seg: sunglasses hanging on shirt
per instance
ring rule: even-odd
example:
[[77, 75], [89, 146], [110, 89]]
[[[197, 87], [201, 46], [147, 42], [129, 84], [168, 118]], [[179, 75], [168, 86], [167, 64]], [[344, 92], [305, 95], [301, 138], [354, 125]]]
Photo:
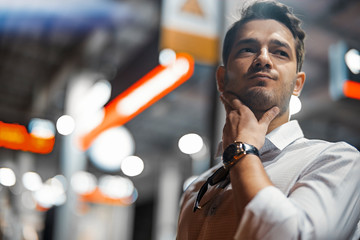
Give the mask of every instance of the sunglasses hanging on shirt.
[[248, 154], [253, 154], [259, 156], [259, 151], [255, 146], [248, 144], [236, 141], [228, 146], [225, 150], [222, 156], [223, 165], [212, 174], [206, 181], [202, 186], [199, 191], [196, 199], [193, 211], [196, 212], [196, 210], [201, 209], [200, 202], [202, 198], [208, 190], [208, 185], [212, 186], [219, 183], [227, 178], [229, 173], [229, 169], [239, 161], [243, 157]]

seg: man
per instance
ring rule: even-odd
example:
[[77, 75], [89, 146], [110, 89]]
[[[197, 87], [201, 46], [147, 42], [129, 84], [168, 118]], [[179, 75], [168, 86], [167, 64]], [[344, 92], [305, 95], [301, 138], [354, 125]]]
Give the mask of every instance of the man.
[[305, 81], [305, 73], [301, 71], [304, 54], [304, 40], [305, 34], [300, 27], [300, 22], [285, 5], [267, 1], [254, 3], [243, 11], [242, 18], [234, 24], [226, 34], [223, 49], [223, 66], [219, 67], [216, 74], [218, 86], [226, 112], [226, 121], [223, 131], [223, 146], [222, 163], [200, 176], [186, 191], [183, 196], [179, 218], [177, 239], [353, 239], [359, 239], [356, 227], [360, 217], [360, 154], [356, 149], [345, 143], [331, 143], [319, 140], [309, 140], [304, 137], [297, 121], [289, 121], [289, 102], [291, 95], [299, 96]]

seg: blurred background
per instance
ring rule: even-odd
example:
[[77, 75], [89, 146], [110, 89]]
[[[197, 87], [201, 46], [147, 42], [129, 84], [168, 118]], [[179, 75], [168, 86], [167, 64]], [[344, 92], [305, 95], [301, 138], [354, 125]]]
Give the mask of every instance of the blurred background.
[[[218, 96], [214, 74], [220, 59], [222, 38], [227, 28], [239, 15], [238, 10], [245, 2], [238, 0], [94, 0], [50, 1], [0, 0], [0, 239], [22, 240], [45, 239], [67, 240], [134, 239], [174, 239], [176, 228], [179, 201], [183, 190], [193, 178], [217, 162], [213, 157], [221, 137], [224, 114]], [[307, 75], [307, 82], [300, 98], [301, 105], [291, 118], [299, 120], [307, 138], [319, 138], [331, 141], [345, 141], [360, 149], [360, 23], [360, 2], [355, 0], [283, 0], [303, 21], [303, 27], [307, 33], [305, 62], [303, 68]]]

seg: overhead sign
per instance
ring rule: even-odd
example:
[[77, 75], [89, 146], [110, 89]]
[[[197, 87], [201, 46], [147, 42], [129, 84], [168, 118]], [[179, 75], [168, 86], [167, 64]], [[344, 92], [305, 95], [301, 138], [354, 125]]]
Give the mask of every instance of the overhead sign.
[[55, 141], [55, 137], [53, 136], [47, 138], [43, 138], [39, 137], [34, 134], [28, 133], [25, 126], [17, 124], [4, 123], [0, 121], [0, 147], [9, 148], [9, 149], [27, 151], [33, 152], [35, 153], [46, 154], [51, 152], [53, 148]]
[[351, 47], [346, 43], [342, 41], [338, 43], [330, 46], [329, 52], [330, 74], [330, 94], [333, 99], [336, 100], [344, 98], [350, 98], [360, 100], [360, 52], [354, 48]]
[[188, 54], [182, 53], [178, 53], [175, 57], [174, 61], [167, 65], [162, 65], [160, 64], [110, 102], [109, 104], [104, 107], [104, 117], [101, 123], [89, 132], [82, 136], [80, 136], [79, 142], [79, 146], [82, 150], [86, 150], [90, 147], [92, 143], [100, 134], [106, 130], [114, 127], [121, 126], [136, 116], [169, 93], [186, 81], [192, 76], [194, 69], [194, 59]]
[[161, 19], [161, 48], [171, 48], [177, 51], [186, 52], [192, 55], [195, 59], [197, 61], [209, 64], [217, 64], [219, 60], [219, 32], [221, 21], [221, 9], [219, 0], [163, 0], [162, 14]]

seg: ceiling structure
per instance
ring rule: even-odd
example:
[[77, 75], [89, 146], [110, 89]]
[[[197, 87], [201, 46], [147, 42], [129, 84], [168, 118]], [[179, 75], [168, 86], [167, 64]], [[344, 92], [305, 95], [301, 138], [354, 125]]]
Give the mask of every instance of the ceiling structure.
[[[52, 11], [46, 11], [38, 6], [26, 14], [11, 5], [3, 6], [0, 28], [0, 121], [27, 125], [32, 117], [44, 118], [55, 122], [58, 117], [63, 114], [68, 81], [74, 75], [86, 72], [109, 80], [112, 85], [112, 99], [158, 64], [161, 1], [138, 0], [134, 1], [123, 1], [93, 1], [99, 4], [89, 5], [84, 9], [75, 6], [73, 15], [69, 13], [70, 5], [62, 11], [55, 6], [48, 6]], [[306, 136], [326, 139], [332, 141], [345, 140], [360, 148], [360, 101], [347, 99], [335, 101], [330, 98], [328, 87], [329, 83], [328, 50], [330, 45], [342, 40], [360, 48], [360, 2], [352, 0], [281, 0], [293, 8], [295, 13], [305, 21], [303, 25], [307, 33], [306, 46], [306, 57], [303, 69], [307, 74], [307, 81], [301, 97], [304, 109], [294, 117], [301, 122]], [[213, 142], [215, 122], [214, 116], [217, 112], [216, 107], [216, 87], [214, 77], [214, 67], [197, 64], [194, 75], [189, 81], [142, 113], [126, 125], [136, 140], [136, 153], [145, 160], [145, 169], [143, 174], [133, 179], [142, 196], [139, 201], [155, 195], [159, 173], [166, 164], [174, 164], [182, 169], [183, 177], [191, 176], [191, 159], [180, 152], [177, 147], [178, 138], [189, 132], [195, 132], [203, 136], [209, 147], [215, 148]], [[36, 166], [46, 179], [59, 173], [59, 161], [61, 136], [57, 136], [54, 152], [48, 155], [40, 156], [36, 155]], [[103, 172], [89, 163], [88, 169], [99, 175]], [[0, 149], [0, 157], [10, 153], [6, 150]], [[44, 10], [46, 14], [40, 17], [36, 14]]]

